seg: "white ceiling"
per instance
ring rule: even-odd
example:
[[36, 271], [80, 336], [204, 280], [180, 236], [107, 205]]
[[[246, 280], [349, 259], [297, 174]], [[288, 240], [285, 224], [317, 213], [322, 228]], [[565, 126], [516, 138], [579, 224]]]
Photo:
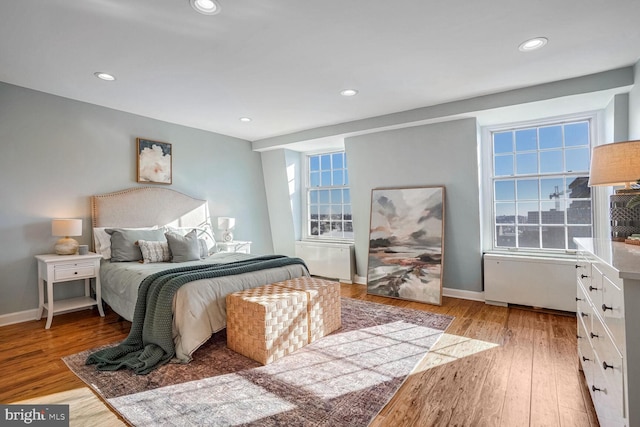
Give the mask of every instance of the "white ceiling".
[[[222, 13], [210, 17], [196, 13], [186, 0], [4, 0], [0, 2], [0, 81], [157, 119], [254, 141], [274, 136], [518, 88], [633, 65], [640, 57], [640, 0], [531, 0], [527, 2], [510, 0], [394, 0], [333, 0], [314, 2], [306, 0], [220, 0]], [[519, 43], [534, 36], [548, 36], [549, 44], [542, 50], [526, 53], [518, 51]], [[103, 82], [92, 75], [98, 70], [115, 74], [116, 82]], [[361, 93], [349, 99], [338, 95], [343, 88], [355, 88]], [[249, 124], [238, 121], [244, 115], [254, 119]]]

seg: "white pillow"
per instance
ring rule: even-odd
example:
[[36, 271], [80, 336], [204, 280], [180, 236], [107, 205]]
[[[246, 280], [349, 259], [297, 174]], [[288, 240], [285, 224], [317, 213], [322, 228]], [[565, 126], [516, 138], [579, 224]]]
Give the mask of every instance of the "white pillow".
[[108, 227], [94, 227], [93, 232], [95, 252], [102, 255], [103, 258], [107, 260], [111, 259], [111, 236], [104, 230], [111, 228], [118, 228], [126, 230], [153, 230], [158, 229], [158, 226], [146, 227], [133, 228], [129, 228], [115, 227], [112, 226]]

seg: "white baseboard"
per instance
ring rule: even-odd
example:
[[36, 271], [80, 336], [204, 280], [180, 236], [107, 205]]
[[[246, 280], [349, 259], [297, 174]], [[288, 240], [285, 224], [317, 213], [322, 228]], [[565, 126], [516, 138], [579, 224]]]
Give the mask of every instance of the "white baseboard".
[[472, 291], [464, 290], [449, 288], [443, 288], [443, 296], [476, 301], [485, 302], [484, 292]]
[[35, 320], [37, 321], [38, 309], [31, 309], [25, 311], [0, 315], [0, 326], [4, 326], [19, 323]]
[[[476, 301], [485, 302], [484, 292], [471, 291], [449, 288], [443, 288], [443, 296]], [[366, 277], [362, 276], [354, 275], [354, 283], [362, 285], [366, 285]]]

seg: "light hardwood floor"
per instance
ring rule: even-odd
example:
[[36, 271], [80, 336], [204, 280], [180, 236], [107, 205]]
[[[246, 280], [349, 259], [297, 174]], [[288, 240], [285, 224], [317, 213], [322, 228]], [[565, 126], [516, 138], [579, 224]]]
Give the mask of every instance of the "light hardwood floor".
[[[578, 370], [575, 317], [514, 308], [497, 307], [478, 302], [444, 297], [442, 307], [367, 295], [365, 286], [342, 284], [342, 296], [456, 316], [452, 324], [374, 421], [371, 426], [598, 426], [582, 373]], [[104, 344], [118, 342], [127, 336], [130, 325], [108, 309], [106, 318], [99, 318], [96, 311], [84, 311], [55, 316], [51, 329], [44, 330], [44, 320], [0, 327], [0, 403], [8, 403], [26, 400], [44, 403], [70, 403], [72, 424], [82, 425], [90, 418], [92, 425], [122, 425], [86, 388], [83, 382], [68, 370], [61, 357]]]

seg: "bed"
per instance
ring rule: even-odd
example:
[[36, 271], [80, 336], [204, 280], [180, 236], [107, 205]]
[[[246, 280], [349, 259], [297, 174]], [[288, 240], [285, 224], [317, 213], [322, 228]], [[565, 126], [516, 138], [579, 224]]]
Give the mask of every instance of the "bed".
[[[140, 187], [91, 197], [91, 207], [94, 251], [103, 254], [100, 276], [103, 301], [126, 320], [132, 321], [140, 282], [146, 277], [157, 272], [183, 266], [226, 263], [253, 258], [257, 255], [234, 253], [216, 253], [215, 240], [207, 201], [194, 198], [171, 189], [150, 187]], [[230, 276], [202, 279], [190, 282], [179, 288], [173, 299], [173, 335], [176, 361], [186, 363], [190, 361], [194, 352], [215, 333], [226, 327], [226, 294], [296, 277], [309, 276], [306, 268], [300, 264], [289, 265]], [[115, 246], [108, 248], [110, 237], [105, 233], [114, 229], [126, 230], [122, 233], [136, 233], [140, 230], [157, 230], [152, 232], [140, 231], [141, 235], [164, 233], [167, 229], [179, 234], [188, 232], [197, 233], [202, 259], [183, 262], [155, 262], [145, 263], [121, 260]]]

